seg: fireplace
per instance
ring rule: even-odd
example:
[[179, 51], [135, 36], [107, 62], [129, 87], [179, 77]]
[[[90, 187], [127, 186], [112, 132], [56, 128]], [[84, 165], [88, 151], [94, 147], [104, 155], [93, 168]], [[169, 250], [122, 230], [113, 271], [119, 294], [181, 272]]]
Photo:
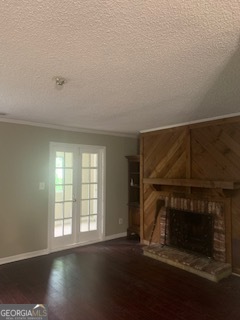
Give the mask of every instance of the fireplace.
[[166, 217], [168, 221], [168, 239], [167, 244], [174, 247], [196, 253], [204, 255], [208, 257], [213, 257], [213, 229], [214, 223], [212, 214], [205, 213], [191, 212], [182, 210], [172, 209], [168, 209]]
[[159, 212], [160, 228], [160, 243], [152, 242], [154, 243], [143, 248], [143, 253], [147, 256], [168, 264], [182, 269], [216, 282], [230, 275], [232, 271], [230, 262], [231, 252], [229, 249], [229, 236], [231, 229], [230, 220], [228, 216], [230, 202], [225, 199], [208, 199], [188, 197], [176, 197], [173, 195], [159, 197], [160, 200], [164, 200], [165, 205], [160, 208], [156, 208], [155, 217], [157, 212]]
[[[226, 230], [230, 231], [230, 227], [225, 222], [226, 202], [220, 201], [211, 201], [207, 199], [194, 199], [179, 197], [175, 197], [165, 197], [165, 206], [160, 213], [160, 244], [162, 245], [166, 244], [170, 245], [170, 216], [170, 212], [173, 212], [171, 220], [177, 215], [178, 219], [183, 219], [191, 221], [195, 219], [199, 219], [195, 222], [195, 231], [202, 236], [200, 241], [194, 240], [195, 236], [191, 235], [195, 243], [193, 248], [189, 245], [187, 248], [181, 247], [181, 249], [195, 251], [212, 258], [216, 261], [223, 262], [229, 262], [226, 250]], [[206, 247], [205, 240], [206, 234], [204, 234], [199, 224], [197, 228], [197, 223], [200, 219], [205, 226], [209, 223], [208, 227], [209, 233], [207, 237], [209, 242], [208, 244], [209, 248], [199, 252], [198, 248], [202, 242], [201, 246]], [[179, 245], [179, 240], [177, 244], [173, 237], [171, 246], [175, 247]], [[187, 233], [191, 233], [191, 229], [190, 231]], [[212, 234], [210, 236], [210, 230]], [[184, 233], [186, 237], [186, 232], [184, 232]], [[185, 240], [181, 241], [185, 243]]]

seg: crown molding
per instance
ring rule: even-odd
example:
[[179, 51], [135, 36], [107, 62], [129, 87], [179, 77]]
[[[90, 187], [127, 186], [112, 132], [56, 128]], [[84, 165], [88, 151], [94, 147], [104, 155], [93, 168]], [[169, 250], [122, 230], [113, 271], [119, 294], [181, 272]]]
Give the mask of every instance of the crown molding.
[[198, 124], [210, 121], [225, 119], [240, 116], [240, 112], [236, 113], [228, 114], [225, 115], [208, 118], [206, 118], [199, 120], [192, 121], [175, 124], [171, 125], [154, 128], [151, 129], [141, 130], [140, 133], [146, 133], [161, 130], [174, 128], [183, 126], [190, 125]]
[[132, 138], [137, 139], [139, 134], [139, 132], [133, 133], [126, 133], [110, 131], [99, 130], [91, 129], [79, 128], [75, 127], [65, 126], [50, 124], [41, 123], [15, 119], [7, 118], [0, 118], [0, 122], [15, 124], [25, 125], [44, 128], [60, 130], [65, 131], [76, 132], [94, 134], [102, 135], [115, 136]]

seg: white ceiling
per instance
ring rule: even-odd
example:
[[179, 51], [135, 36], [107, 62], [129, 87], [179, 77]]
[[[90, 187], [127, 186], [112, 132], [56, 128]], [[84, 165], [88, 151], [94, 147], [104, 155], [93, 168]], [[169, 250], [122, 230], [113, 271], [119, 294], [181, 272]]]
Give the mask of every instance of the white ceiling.
[[[124, 133], [132, 133], [148, 129], [221, 116], [240, 112], [240, 40], [240, 0], [234, 0], [69, 0], [1, 0], [0, 5], [0, 112], [8, 113], [4, 118], [47, 124]], [[58, 90], [53, 78], [60, 75], [66, 78], [68, 82]]]

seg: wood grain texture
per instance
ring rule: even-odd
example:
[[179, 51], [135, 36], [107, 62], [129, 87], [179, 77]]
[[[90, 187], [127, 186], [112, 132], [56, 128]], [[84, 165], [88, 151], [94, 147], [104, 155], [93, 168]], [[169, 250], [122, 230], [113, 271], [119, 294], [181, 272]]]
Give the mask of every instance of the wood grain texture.
[[[209, 179], [216, 180], [237, 180], [237, 177], [240, 177], [240, 163], [238, 153], [238, 149], [235, 153], [235, 144], [228, 145], [227, 141], [226, 136], [231, 139], [227, 132], [227, 127], [225, 131], [223, 126], [221, 129], [218, 125], [217, 127], [208, 127], [204, 129], [198, 129], [192, 130], [192, 157], [194, 160], [194, 164], [197, 164], [200, 169], [201, 167], [201, 174], [197, 169], [196, 171], [196, 166], [193, 166], [192, 171], [192, 178], [202, 177], [202, 174]], [[236, 126], [236, 130], [240, 130]], [[240, 146], [240, 140], [239, 142], [239, 148]]]
[[212, 181], [207, 180], [187, 179], [189, 178], [183, 179], [176, 179], [156, 178], [144, 178], [143, 181], [144, 184], [160, 185], [179, 186], [195, 187], [200, 188], [226, 189], [231, 190], [239, 189], [240, 187], [240, 182], [232, 181], [216, 181], [212, 180]]
[[[149, 177], [153, 178], [160, 177], [176, 177], [176, 173], [179, 178], [184, 177], [185, 179], [186, 171], [186, 143], [187, 141], [186, 130], [181, 128], [182, 129], [176, 129], [176, 132], [172, 131], [166, 132], [162, 135], [158, 136], [151, 136], [144, 138], [144, 156], [143, 160], [144, 172], [144, 176], [145, 178]], [[172, 167], [177, 165], [178, 168], [177, 172], [172, 173]]]
[[124, 320], [128, 319], [137, 320], [143, 319], [182, 320], [238, 320], [240, 312], [239, 296], [240, 286], [240, 278], [232, 276], [216, 284], [210, 281], [142, 255], [142, 246], [137, 242], [124, 239], [119, 239], [92, 245], [71, 249], [41, 257], [0, 266], [0, 304], [23, 303], [46, 303], [49, 311], [49, 320]]
[[[146, 133], [141, 135], [142, 152], [142, 178], [148, 179], [152, 178], [157, 179], [161, 182], [168, 181], [183, 181], [177, 186], [163, 186], [159, 185], [155, 190], [150, 188], [145, 182], [142, 188], [142, 216], [144, 240], [147, 240], [148, 232], [150, 228], [154, 202], [161, 192], [177, 193], [192, 196], [190, 194], [197, 195], [201, 198], [208, 198], [225, 199], [227, 204], [227, 218], [228, 230], [231, 230], [231, 234], [227, 236], [228, 254], [228, 260], [232, 259], [233, 270], [239, 273], [240, 267], [240, 252], [234, 246], [240, 239], [240, 191], [235, 189], [240, 188], [237, 183], [240, 179], [240, 117], [237, 117], [209, 122]], [[195, 181], [204, 181], [202, 187], [211, 187], [212, 181], [215, 181], [214, 189], [201, 189], [197, 182], [195, 186], [190, 184]], [[157, 241], [161, 234], [155, 235]], [[223, 190], [223, 188], [231, 190]]]
[[[171, 178], [175, 177], [182, 178], [186, 178], [186, 161], [187, 155], [186, 148], [188, 131], [184, 128], [173, 130], [165, 130], [162, 135], [146, 135], [141, 138], [142, 162], [142, 178], [161, 178], [159, 177]], [[156, 202], [159, 197], [159, 195], [153, 187], [143, 184], [142, 189], [142, 206], [143, 210], [142, 217], [142, 241], [149, 241], [153, 224], [154, 214], [156, 206]], [[160, 223], [158, 223], [153, 236], [153, 242], [159, 243], [160, 239]]]

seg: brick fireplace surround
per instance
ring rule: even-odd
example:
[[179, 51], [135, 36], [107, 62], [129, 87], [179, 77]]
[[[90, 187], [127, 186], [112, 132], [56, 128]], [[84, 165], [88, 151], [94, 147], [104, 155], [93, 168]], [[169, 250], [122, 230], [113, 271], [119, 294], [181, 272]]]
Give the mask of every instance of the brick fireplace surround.
[[[159, 222], [160, 224], [160, 244], [153, 244], [144, 248], [144, 255], [148, 256], [169, 264], [191, 272], [208, 279], [216, 282], [230, 275], [232, 271], [230, 263], [231, 259], [231, 249], [229, 240], [231, 237], [231, 225], [228, 221], [229, 206], [229, 202], [225, 200], [216, 199], [193, 199], [185, 197], [166, 196], [160, 198], [165, 201], [165, 206], [161, 208]], [[168, 208], [198, 213], [205, 213], [212, 214], [214, 219], [213, 234], [213, 257], [211, 258], [205, 257], [199, 254], [191, 253], [168, 246], [168, 221], [166, 218]]]

